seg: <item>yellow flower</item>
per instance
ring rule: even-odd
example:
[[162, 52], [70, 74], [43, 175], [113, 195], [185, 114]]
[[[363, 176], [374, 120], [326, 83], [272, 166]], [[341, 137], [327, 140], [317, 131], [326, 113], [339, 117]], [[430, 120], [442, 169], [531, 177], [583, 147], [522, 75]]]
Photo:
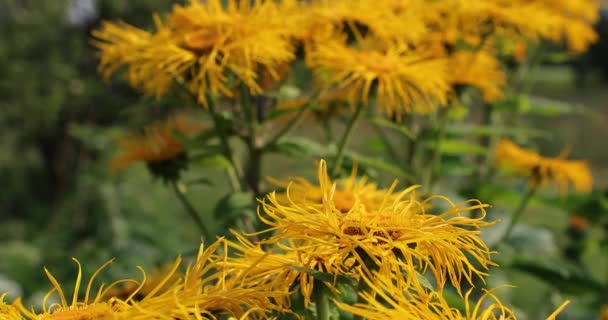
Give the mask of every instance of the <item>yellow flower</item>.
[[104, 21], [99, 29], [92, 32], [94, 39], [93, 43], [100, 51], [99, 71], [107, 78], [124, 66], [128, 67], [127, 78], [132, 86], [149, 95], [161, 96], [167, 93], [175, 81], [183, 82], [188, 73], [197, 62], [196, 54], [180, 46], [176, 38], [168, 27], [161, 22], [159, 17], [155, 17], [157, 32], [152, 33], [121, 22], [115, 23]]
[[[229, 0], [226, 8], [220, 0], [201, 1], [191, 0], [186, 6], [176, 5], [168, 17], [168, 22], [164, 24], [157, 19], [157, 33], [149, 33], [123, 23], [105, 23], [100, 30], [94, 31], [95, 43], [101, 52], [100, 70], [107, 75], [114, 73], [120, 67], [125, 66], [129, 68], [128, 75], [131, 83], [145, 92], [160, 95], [166, 93], [172, 83], [184, 84], [196, 96], [203, 105], [207, 104], [206, 95], [210, 93], [229, 96], [233, 95], [228, 79], [230, 73], [246, 85], [253, 94], [261, 93], [262, 89], [258, 81], [260, 73], [266, 73], [276, 78], [279, 76], [279, 66], [283, 67], [294, 59], [294, 49], [289, 40], [293, 32], [282, 19], [278, 5], [271, 1], [254, 1], [252, 5], [247, 1]], [[152, 86], [149, 81], [157, 84]]]
[[188, 137], [193, 137], [201, 133], [204, 129], [202, 123], [184, 114], [178, 114], [171, 117], [162, 125], [154, 125], [146, 128], [144, 134], [140, 135], [132, 135], [121, 138], [118, 143], [123, 152], [112, 160], [111, 168], [113, 172], [123, 169], [129, 165], [137, 162], [158, 163], [165, 161], [177, 159], [185, 155], [185, 151], [183, 145], [174, 135], [174, 131]]
[[14, 305], [5, 304], [4, 299], [7, 295], [8, 294], [1, 294], [0, 297], [0, 319], [5, 320], [21, 320], [23, 319], [21, 313], [18, 308]]
[[[286, 292], [292, 291], [297, 284], [307, 306], [311, 303], [315, 280], [311, 272], [322, 272], [336, 277], [348, 275], [354, 278], [358, 277], [358, 269], [355, 265], [355, 261], [346, 256], [336, 254], [331, 248], [315, 245], [313, 250], [304, 250], [309, 245], [305, 242], [300, 242], [296, 245], [293, 241], [285, 240], [285, 244], [277, 244], [273, 247], [265, 246], [263, 249], [260, 243], [254, 244], [239, 233], [231, 231], [237, 237], [238, 242], [226, 241], [226, 245], [230, 248], [233, 255], [220, 263], [227, 272], [241, 275], [246, 278], [248, 283], [256, 283], [263, 287], [270, 287], [274, 290]], [[334, 283], [329, 282], [324, 284], [330, 288], [334, 288]], [[297, 246], [302, 250], [297, 251], [288, 249]], [[281, 250], [283, 247], [289, 248], [285, 251]]]
[[[381, 2], [370, 0], [320, 0], [312, 2], [308, 11], [309, 28], [313, 28], [309, 33], [313, 40], [320, 41], [327, 40], [330, 36], [332, 31], [340, 31], [353, 34], [355, 38], [361, 39], [363, 31], [386, 43], [408, 43], [417, 42], [425, 36], [426, 27], [418, 12], [411, 9], [416, 8], [413, 4], [420, 1], [406, 1], [386, 0]], [[326, 33], [322, 37], [314, 32], [326, 29]]]
[[601, 309], [599, 320], [608, 320], [608, 306], [604, 305]]
[[[389, 201], [395, 201], [399, 196], [393, 192], [393, 188], [387, 189], [380, 189], [377, 184], [368, 181], [367, 176], [357, 177], [357, 168], [355, 167], [348, 178], [342, 178], [335, 181], [335, 190], [333, 190], [332, 196], [328, 201], [339, 211], [343, 213], [347, 213], [353, 209], [357, 203], [369, 211], [377, 210], [389, 197]], [[325, 172], [318, 172], [318, 182], [314, 183], [302, 177], [292, 177], [287, 181], [283, 181], [275, 179], [269, 179], [273, 184], [287, 189], [287, 192], [280, 193], [276, 193], [276, 198], [284, 205], [309, 206], [315, 205], [321, 210], [324, 205], [324, 193], [328, 191], [323, 189], [326, 186], [332, 185], [332, 182]], [[323, 160], [322, 166], [326, 166]]]
[[[338, 194], [338, 188], [328, 178], [325, 161], [321, 161], [319, 168], [319, 186], [311, 187], [312, 195], [321, 189], [321, 205], [316, 201], [307, 201], [306, 187], [300, 187], [294, 190], [289, 185], [286, 196], [287, 202], [273, 191], [263, 200], [258, 217], [271, 228], [262, 232], [273, 233], [264, 243], [278, 243], [287, 239], [293, 242], [292, 246], [281, 243], [281, 250], [303, 252], [307, 254], [317, 253], [343, 260], [352, 257], [366, 270], [378, 268], [385, 272], [400, 267], [412, 277], [418, 272], [431, 271], [440, 289], [448, 280], [458, 288], [462, 278], [471, 283], [474, 276], [483, 277], [488, 266], [493, 264], [490, 260], [490, 251], [479, 236], [479, 228], [492, 224], [484, 221], [486, 205], [474, 200], [456, 205], [443, 196], [432, 196], [419, 202], [414, 192], [416, 185], [394, 194], [395, 183], [375, 208], [366, 206], [360, 198], [355, 197], [352, 203], [349, 197], [338, 203], [334, 199]], [[427, 214], [426, 209], [433, 200], [443, 200], [451, 207], [439, 215]], [[479, 210], [479, 218], [468, 218], [462, 214]]]
[[[389, 277], [378, 274], [372, 279], [364, 276], [364, 280], [371, 290], [360, 294], [365, 302], [352, 305], [336, 302], [337, 306], [343, 310], [370, 320], [400, 319], [409, 320], [425, 319], [430, 320], [517, 320], [516, 316], [512, 310], [501, 303], [497, 296], [492, 292], [496, 289], [489, 290], [483, 289], [484, 292], [476, 302], [470, 300], [473, 290], [469, 290], [464, 297], [464, 313], [457, 309], [450, 306], [441, 292], [432, 291], [422, 295], [414, 293], [395, 282], [396, 275]], [[549, 316], [546, 320], [553, 320], [570, 301], [565, 301], [558, 309]], [[381, 298], [382, 302], [377, 300]]]
[[543, 157], [536, 153], [529, 150], [523, 149], [508, 140], [504, 139], [498, 142], [496, 149], [496, 159], [499, 166], [513, 169], [519, 174], [529, 178], [531, 188], [536, 188], [540, 185], [549, 181], [554, 181], [560, 188], [562, 192], [567, 192], [570, 184], [572, 184], [576, 192], [590, 192], [592, 188], [593, 179], [587, 162], [579, 160], [566, 160], [562, 157], [551, 158]]
[[375, 94], [377, 105], [389, 115], [401, 116], [404, 112], [421, 111], [430, 111], [438, 106], [446, 104], [449, 87], [447, 80], [447, 63], [445, 59], [432, 57], [421, 50], [417, 51], [409, 51], [400, 46], [386, 46], [373, 43], [369, 46], [359, 43], [364, 47], [358, 48], [347, 46], [344, 40], [328, 40], [313, 47], [309, 53], [309, 64], [319, 77], [323, 83], [345, 91], [349, 101], [353, 105], [357, 103], [367, 104], [370, 97]]
[[460, 50], [449, 56], [449, 75], [451, 83], [455, 85], [470, 85], [478, 88], [481, 90], [484, 100], [489, 101], [495, 101], [503, 96], [502, 88], [506, 83], [505, 76], [501, 68], [501, 63], [496, 57], [486, 50], [470, 51]]
[[[82, 270], [79, 261], [73, 258], [78, 266], [78, 272], [71, 301], [68, 301], [62, 287], [52, 274], [45, 268], [45, 272], [53, 287], [44, 297], [42, 305], [43, 309], [41, 313], [37, 313], [32, 310], [27, 310], [18, 298], [16, 303], [26, 319], [35, 320], [46, 320], [81, 319], [85, 320], [108, 319], [112, 319], [115, 315], [117, 310], [113, 304], [103, 299], [104, 294], [118, 283], [122, 282], [135, 281], [129, 279], [117, 281], [106, 288], [102, 285], [94, 297], [91, 296], [93, 283], [97, 275], [113, 261], [108, 261], [95, 271], [88, 282], [85, 293], [84, 298], [79, 301], [79, 293], [82, 277]], [[47, 307], [47, 300], [55, 293], [59, 296], [60, 302]]]
[[[175, 267], [174, 263], [170, 265], [166, 265], [154, 271], [150, 276], [146, 277], [146, 280], [141, 284], [137, 282], [125, 282], [120, 286], [116, 286], [105, 292], [103, 298], [107, 300], [114, 298], [122, 300], [127, 300], [130, 296], [132, 301], [138, 301], [150, 295], [154, 291], [161, 293], [171, 289], [170, 285], [176, 282], [182, 275], [182, 274], [176, 271], [174, 272], [170, 271]], [[169, 278], [166, 277], [169, 273]], [[160, 285], [160, 291], [158, 288]]]
[[[168, 290], [158, 291], [149, 294], [138, 302], [128, 303], [117, 300], [117, 306], [121, 308], [118, 319], [141, 320], [155, 318], [180, 319], [221, 319], [226, 316], [242, 319], [254, 318], [259, 319], [266, 319], [270, 311], [283, 311], [282, 305], [277, 305], [277, 301], [285, 301], [289, 294], [288, 290], [283, 292], [248, 281], [245, 275], [231, 272], [221, 266], [221, 262], [228, 260], [226, 249], [220, 254], [216, 254], [217, 249], [224, 245], [224, 240], [220, 239], [207, 248], [201, 246], [195, 261], [189, 265], [184, 276], [180, 280], [173, 283]], [[176, 264], [180, 262], [179, 258]], [[172, 274], [168, 274], [167, 278]]]

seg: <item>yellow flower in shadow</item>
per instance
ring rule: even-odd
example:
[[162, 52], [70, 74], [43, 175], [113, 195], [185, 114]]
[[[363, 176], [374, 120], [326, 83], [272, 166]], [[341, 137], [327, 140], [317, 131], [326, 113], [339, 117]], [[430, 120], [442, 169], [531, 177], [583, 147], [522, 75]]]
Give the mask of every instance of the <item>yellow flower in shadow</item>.
[[186, 151], [180, 140], [176, 137], [174, 132], [190, 138], [194, 137], [203, 132], [204, 128], [203, 124], [197, 120], [185, 114], [178, 114], [171, 117], [162, 125], [154, 125], [146, 128], [143, 134], [139, 135], [130, 135], [123, 137], [118, 140], [118, 145], [122, 149], [122, 153], [117, 156], [112, 160], [111, 169], [114, 173], [134, 163], [140, 162], [149, 163], [157, 163], [174, 160], [185, 156]]
[[[493, 224], [484, 221], [486, 205], [474, 200], [457, 204], [442, 196], [432, 196], [419, 201], [414, 191], [417, 185], [400, 192], [395, 192], [396, 183], [384, 193], [384, 198], [373, 206], [366, 206], [361, 198], [356, 196], [352, 198], [338, 194], [336, 184], [331, 182], [328, 177], [325, 161], [321, 161], [319, 167], [319, 186], [311, 186], [308, 194], [305, 185], [296, 181], [293, 185], [300, 184], [297, 188], [287, 187], [286, 195], [280, 197], [273, 191], [262, 202], [257, 216], [270, 228], [261, 232], [271, 234], [263, 243], [280, 245], [282, 251], [292, 251], [308, 255], [318, 254], [341, 261], [351, 258], [368, 273], [375, 268], [385, 272], [399, 268], [406, 271], [411, 281], [415, 281], [415, 274], [429, 271], [434, 277], [438, 288], [442, 288], [448, 280], [458, 289], [462, 280], [472, 283], [474, 277], [484, 278], [486, 269], [493, 264], [490, 259], [491, 252], [479, 236], [480, 228]], [[443, 199], [451, 208], [437, 215], [426, 212], [430, 202]], [[321, 190], [321, 203], [316, 200], [307, 200]], [[471, 218], [466, 216], [467, 212], [479, 212], [479, 217]], [[289, 240], [292, 245], [281, 242], [285, 240]], [[334, 197], [342, 197], [337, 203]]]
[[556, 183], [564, 194], [567, 192], [571, 184], [576, 192], [590, 192], [593, 184], [593, 178], [587, 162], [579, 160], [566, 160], [562, 156], [553, 158], [543, 157], [532, 151], [521, 148], [510, 141], [504, 139], [498, 142], [495, 153], [497, 163], [499, 166], [514, 170], [518, 174], [525, 176], [529, 178], [530, 188], [537, 188], [542, 184], [552, 181]]

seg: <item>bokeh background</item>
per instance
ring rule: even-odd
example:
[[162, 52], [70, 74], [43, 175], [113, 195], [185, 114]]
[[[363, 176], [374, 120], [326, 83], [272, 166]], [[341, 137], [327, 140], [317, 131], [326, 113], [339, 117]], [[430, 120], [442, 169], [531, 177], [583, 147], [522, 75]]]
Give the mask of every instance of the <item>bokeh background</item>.
[[[102, 20], [123, 20], [140, 27], [151, 26], [153, 13], [169, 11], [172, 2], [165, 0], [1, 0], [0, 5], [0, 229], [0, 292], [8, 291], [13, 296], [21, 295], [36, 300], [49, 288], [41, 266], [47, 266], [59, 279], [71, 279], [76, 270], [69, 257], [77, 257], [90, 271], [114, 256], [119, 260], [107, 273], [107, 277], [134, 275], [135, 264], [149, 268], [171, 260], [178, 254], [191, 254], [198, 246], [199, 237], [195, 226], [186, 221], [177, 228], [175, 222], [189, 219], [182, 206], [161, 181], [153, 178], [142, 164], [112, 175], [109, 168], [110, 159], [117, 153], [116, 139], [126, 131], [163, 118], [173, 110], [181, 107], [182, 100], [170, 96], [159, 99], [141, 96], [124, 82], [103, 80], [97, 71], [97, 54], [91, 44], [90, 31], [98, 27]], [[596, 27], [601, 39], [586, 54], [574, 57], [560, 55], [550, 56], [530, 76], [536, 80], [532, 89], [532, 99], [521, 104], [521, 114], [515, 121], [534, 129], [541, 154], [556, 155], [566, 146], [572, 146], [571, 154], [591, 162], [597, 190], [608, 190], [608, 10], [604, 9]], [[553, 250], [545, 239], [568, 229], [568, 212], [548, 208], [540, 202], [532, 205], [524, 220], [536, 230], [538, 250]], [[214, 225], [212, 214], [215, 205], [228, 188], [214, 170], [197, 169], [187, 172], [192, 180], [203, 178], [214, 183], [213, 188], [205, 184], [191, 186], [200, 193], [191, 200], [206, 216], [215, 235], [224, 233], [223, 225]], [[277, 156], [265, 164], [267, 174], [283, 177], [283, 173], [308, 173], [312, 159], [284, 162]], [[594, 273], [605, 273], [608, 267], [600, 249], [586, 249]], [[550, 291], [550, 286], [523, 274], [519, 280]], [[519, 298], [526, 304], [540, 303], [543, 295], [527, 296], [524, 291]], [[373, 151], [373, 147], [361, 139], [356, 147]], [[304, 124], [299, 131], [321, 130], [316, 126]]]

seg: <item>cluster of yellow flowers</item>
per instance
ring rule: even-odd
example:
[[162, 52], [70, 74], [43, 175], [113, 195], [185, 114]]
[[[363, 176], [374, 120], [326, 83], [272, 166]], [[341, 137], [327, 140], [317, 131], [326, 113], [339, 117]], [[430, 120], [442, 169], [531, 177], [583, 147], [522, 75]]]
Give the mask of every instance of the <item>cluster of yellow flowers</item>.
[[[220, 238], [205, 249], [201, 248], [195, 260], [182, 275], [177, 272], [181, 258], [149, 280], [138, 281], [129, 279], [99, 286], [95, 298], [91, 297], [95, 277], [112, 261], [107, 262], [92, 275], [83, 298], [79, 298], [82, 273], [79, 267], [71, 303], [57, 280], [45, 269], [53, 288], [45, 297], [41, 313], [25, 308], [19, 299], [11, 305], [0, 304], [0, 319], [168, 319], [219, 319], [225, 317], [244, 319], [268, 319], [275, 313], [290, 313], [290, 295], [299, 290], [307, 306], [321, 294], [321, 290], [340, 291], [336, 285], [338, 278], [346, 276], [358, 281], [359, 301], [354, 304], [335, 301], [337, 307], [354, 315], [379, 320], [397, 316], [401, 319], [517, 319], [512, 311], [501, 303], [491, 290], [484, 291], [476, 303], [471, 301], [473, 290], [461, 293], [465, 285], [475, 288], [475, 279], [483, 280], [489, 267], [493, 265], [490, 250], [480, 238], [481, 228], [493, 224], [484, 221], [486, 205], [474, 200], [456, 204], [442, 196], [420, 197], [415, 186], [396, 192], [396, 182], [387, 189], [381, 189], [364, 179], [356, 179], [356, 175], [333, 182], [328, 177], [326, 165], [323, 159], [318, 166], [318, 183], [295, 177], [288, 182], [284, 193], [273, 192], [260, 202], [258, 216], [268, 227], [257, 235], [266, 235], [262, 241], [253, 242], [245, 235], [233, 231], [236, 241]], [[465, 304], [464, 313], [448, 304], [443, 295], [448, 283], [463, 297]], [[432, 214], [428, 211], [436, 200], [443, 201], [449, 207], [444, 213]], [[61, 301], [47, 308], [47, 300], [56, 293]], [[547, 319], [553, 319], [566, 303]], [[318, 273], [328, 276], [319, 278]]]
[[220, 0], [199, 1], [191, 0], [186, 6], [176, 5], [166, 18], [155, 17], [156, 31], [152, 33], [124, 23], [105, 22], [93, 35], [101, 54], [100, 70], [107, 77], [126, 65], [128, 79], [133, 86], [150, 95], [164, 95], [174, 83], [186, 87], [205, 106], [209, 95], [234, 96], [238, 85], [243, 84], [255, 95], [280, 83], [290, 71], [292, 62], [303, 54], [307, 66], [314, 71], [316, 83], [324, 90], [341, 89], [351, 104], [367, 102], [370, 97], [376, 97], [377, 106], [389, 114], [398, 116], [405, 112], [430, 110], [439, 105], [446, 105], [453, 95], [454, 85], [469, 85], [479, 88], [487, 101], [502, 97], [501, 88], [505, 81], [500, 59], [505, 54], [521, 57], [526, 41], [543, 39], [566, 44], [571, 51], [583, 51], [596, 37], [591, 25], [597, 19], [599, 0], [432, 0], [383, 0], [243, 1], [229, 0], [225, 7]]

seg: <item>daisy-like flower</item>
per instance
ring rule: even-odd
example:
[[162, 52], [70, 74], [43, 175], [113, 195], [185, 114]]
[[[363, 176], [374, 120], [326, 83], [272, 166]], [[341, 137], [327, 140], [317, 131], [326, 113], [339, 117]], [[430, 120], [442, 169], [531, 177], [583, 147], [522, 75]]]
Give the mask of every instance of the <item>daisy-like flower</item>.
[[592, 188], [593, 178], [588, 163], [581, 160], [567, 160], [562, 156], [552, 158], [548, 157], [544, 157], [532, 151], [521, 148], [509, 140], [503, 139], [497, 143], [495, 154], [497, 163], [500, 167], [504, 167], [513, 170], [518, 174], [529, 178], [529, 182], [530, 188], [536, 189], [542, 184], [553, 180], [560, 188], [563, 193], [567, 192], [571, 184], [576, 192], [590, 192]]
[[260, 73], [266, 73], [276, 78], [279, 77], [279, 67], [283, 67], [294, 59], [293, 47], [290, 42], [292, 32], [283, 21], [277, 4], [271, 1], [240, 1], [230, 0], [225, 8], [220, 0], [200, 1], [192, 0], [185, 6], [175, 5], [165, 24], [157, 17], [157, 33], [147, 32], [123, 23], [104, 23], [99, 30], [94, 31], [95, 45], [100, 49], [101, 57], [100, 70], [107, 76], [124, 66], [128, 67], [128, 77], [131, 84], [147, 93], [159, 95], [166, 93], [172, 83], [184, 84], [199, 100], [203, 105], [207, 104], [206, 95], [210, 93], [232, 96], [233, 92], [228, 83], [230, 73], [247, 86], [252, 93], [259, 93], [263, 91], [258, 81]]
[[[280, 244], [283, 250], [309, 253], [322, 252], [340, 261], [352, 258], [368, 273], [375, 268], [386, 272], [400, 268], [411, 277], [429, 270], [435, 278], [438, 288], [442, 288], [448, 279], [458, 289], [462, 280], [472, 283], [474, 276], [483, 277], [487, 268], [493, 264], [490, 259], [491, 252], [479, 236], [480, 228], [492, 224], [484, 221], [486, 205], [474, 200], [461, 204], [455, 204], [445, 197], [435, 195], [419, 202], [414, 192], [416, 185], [393, 195], [395, 183], [375, 208], [367, 208], [358, 196], [346, 205], [336, 205], [337, 186], [329, 180], [325, 161], [321, 161], [319, 167], [319, 185], [310, 190], [321, 190], [321, 206], [315, 201], [302, 201], [307, 197], [305, 188], [299, 187], [294, 190], [288, 185], [285, 197], [278, 197], [274, 191], [264, 199], [258, 214], [259, 218], [271, 227], [262, 232], [272, 233], [264, 243]], [[451, 207], [437, 216], [426, 212], [430, 202], [441, 199], [446, 201]], [[467, 218], [464, 213], [479, 211], [480, 218]], [[287, 239], [293, 242], [293, 247], [280, 242]]]
[[162, 292], [155, 292], [134, 303], [127, 303], [117, 300], [117, 306], [124, 309], [119, 313], [120, 319], [126, 319], [141, 320], [153, 318], [182, 319], [222, 319], [226, 317], [234, 317], [238, 319], [266, 319], [270, 311], [284, 311], [282, 305], [289, 295], [288, 291], [274, 290], [268, 286], [262, 287], [259, 282], [248, 281], [246, 275], [234, 273], [222, 267], [221, 262], [228, 259], [226, 249], [220, 255], [215, 252], [225, 244], [222, 238], [206, 248], [201, 245], [196, 261], [189, 265], [183, 278]]
[[[512, 310], [501, 303], [497, 296], [492, 292], [495, 290], [485, 290], [477, 302], [471, 301], [472, 289], [464, 295], [464, 313], [457, 309], [450, 306], [440, 292], [433, 291], [421, 296], [396, 284], [393, 277], [386, 277], [382, 275], [377, 275], [372, 279], [364, 276], [365, 281], [372, 291], [359, 293], [365, 302], [353, 305], [337, 302], [337, 306], [343, 310], [366, 319], [373, 320], [395, 319], [414, 320], [422, 319], [435, 320], [517, 320], [516, 316]], [[546, 320], [553, 320], [570, 301], [566, 301], [552, 314]], [[382, 302], [377, 299], [381, 298]]]
[[308, 59], [310, 66], [317, 74], [321, 82], [345, 91], [349, 101], [353, 105], [360, 103], [367, 104], [371, 96], [375, 96], [378, 107], [383, 109], [389, 115], [401, 116], [405, 112], [434, 110], [438, 105], [446, 105], [448, 93], [450, 89], [447, 76], [447, 61], [442, 58], [435, 58], [421, 50], [417, 51], [406, 50], [403, 46], [379, 44], [372, 40], [361, 43], [359, 48], [348, 46], [344, 40], [334, 39], [317, 44], [310, 50]]
[[152, 171], [168, 178], [176, 178], [179, 172], [185, 164], [186, 156], [186, 151], [179, 139], [175, 137], [174, 131], [191, 139], [204, 131], [204, 127], [202, 123], [184, 114], [178, 114], [171, 117], [162, 125], [154, 125], [146, 128], [143, 134], [126, 136], [118, 140], [118, 145], [123, 151], [111, 161], [111, 169], [114, 173], [134, 163], [141, 162], [147, 163]]
[[[335, 208], [342, 213], [346, 213], [352, 210], [357, 203], [369, 211], [377, 210], [389, 197], [389, 201], [394, 201], [400, 196], [393, 192], [392, 188], [386, 189], [379, 188], [377, 184], [369, 181], [367, 176], [357, 177], [357, 168], [354, 167], [349, 177], [338, 179], [334, 182], [335, 186], [330, 200]], [[315, 205], [320, 209], [324, 207], [324, 196], [327, 190], [322, 189], [326, 186], [331, 186], [332, 182], [326, 172], [318, 171], [318, 182], [314, 183], [303, 177], [292, 177], [287, 181], [270, 178], [270, 182], [280, 187], [289, 189], [287, 193], [276, 193], [276, 198], [284, 205], [297, 204], [295, 205], [310, 206]], [[323, 160], [320, 166], [326, 166]], [[416, 195], [413, 191], [411, 195]]]
[[[110, 290], [117, 284], [123, 282], [135, 282], [135, 280], [128, 279], [116, 281], [105, 288], [102, 284], [96, 294], [92, 297], [92, 289], [94, 281], [98, 274], [110, 264], [112, 260], [108, 261], [95, 271], [91, 277], [86, 287], [84, 298], [80, 299], [79, 294], [82, 277], [82, 271], [80, 263], [75, 259], [73, 259], [78, 266], [78, 272], [71, 301], [67, 298], [62, 287], [53, 275], [45, 268], [44, 270], [53, 287], [45, 296], [42, 303], [42, 313], [37, 313], [33, 309], [29, 310], [25, 308], [19, 299], [15, 302], [25, 318], [25, 319], [36, 320], [52, 320], [75, 319], [93, 320], [100, 319], [113, 319], [116, 315], [118, 310], [112, 302], [104, 299], [105, 293]], [[57, 294], [61, 302], [53, 304], [49, 307], [47, 301], [53, 294]], [[130, 296], [125, 301], [130, 301]]]

